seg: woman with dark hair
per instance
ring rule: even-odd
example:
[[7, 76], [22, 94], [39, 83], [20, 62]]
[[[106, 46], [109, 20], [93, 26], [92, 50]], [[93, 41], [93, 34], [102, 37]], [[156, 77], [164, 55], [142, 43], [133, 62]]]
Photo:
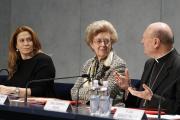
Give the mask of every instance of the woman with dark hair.
[[[25, 89], [27, 82], [31, 81], [32, 80], [44, 79], [53, 78], [55, 77], [55, 68], [52, 60], [50, 56], [47, 55], [41, 51], [41, 44], [37, 36], [37, 35], [30, 27], [26, 26], [22, 26], [17, 28], [15, 32], [13, 34], [11, 39], [9, 43], [8, 67], [9, 74], [8, 79], [3, 85], [0, 85], [0, 93], [3, 94], [15, 94], [16, 96], [23, 97], [25, 96]], [[54, 84], [53, 80], [48, 82], [36, 82], [32, 83], [28, 86], [27, 93], [28, 96], [47, 97], [54, 97]]]

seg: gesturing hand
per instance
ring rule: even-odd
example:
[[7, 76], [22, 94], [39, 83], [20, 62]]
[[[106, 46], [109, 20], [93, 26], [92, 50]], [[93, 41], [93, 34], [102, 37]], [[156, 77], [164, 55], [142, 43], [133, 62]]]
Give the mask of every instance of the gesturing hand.
[[129, 76], [128, 70], [126, 67], [125, 72], [125, 76], [122, 75], [116, 71], [113, 72], [114, 77], [118, 86], [122, 89], [127, 90], [129, 86], [130, 81]]
[[129, 92], [133, 95], [146, 100], [151, 100], [152, 96], [153, 96], [153, 92], [151, 90], [147, 85], [143, 84], [144, 91], [137, 91], [135, 90], [131, 87], [128, 88]]

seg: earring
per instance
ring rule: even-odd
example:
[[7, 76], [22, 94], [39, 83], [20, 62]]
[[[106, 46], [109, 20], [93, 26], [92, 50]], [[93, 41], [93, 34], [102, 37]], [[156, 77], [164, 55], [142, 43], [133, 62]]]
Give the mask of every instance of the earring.
[[20, 49], [16, 49], [16, 52], [20, 51], [18, 50]]

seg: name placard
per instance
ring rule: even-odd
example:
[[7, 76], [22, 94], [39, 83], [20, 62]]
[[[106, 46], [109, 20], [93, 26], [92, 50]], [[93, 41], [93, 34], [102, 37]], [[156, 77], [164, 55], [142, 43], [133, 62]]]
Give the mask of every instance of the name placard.
[[145, 119], [147, 118], [143, 118], [144, 114], [144, 110], [140, 110], [127, 108], [117, 108], [117, 109], [113, 117], [115, 119], [131, 120], [141, 120], [142, 118]]
[[60, 100], [56, 99], [50, 99], [49, 101], [48, 99], [44, 107], [44, 110], [52, 111], [61, 112], [66, 112], [69, 105], [70, 104], [69, 101]]
[[8, 96], [6, 95], [0, 94], [0, 105], [4, 105], [6, 100]]

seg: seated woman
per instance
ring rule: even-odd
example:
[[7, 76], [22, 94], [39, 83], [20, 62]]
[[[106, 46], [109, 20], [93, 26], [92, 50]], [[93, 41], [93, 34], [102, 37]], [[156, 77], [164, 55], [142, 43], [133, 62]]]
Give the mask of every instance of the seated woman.
[[[27, 83], [32, 80], [33, 81], [41, 79], [55, 78], [55, 68], [52, 60], [51, 57], [45, 54], [41, 51], [41, 45], [38, 39], [37, 35], [30, 27], [26, 26], [22, 26], [17, 28], [15, 32], [13, 34], [11, 39], [9, 43], [9, 50], [8, 65], [8, 69], [9, 73], [8, 80], [3, 83], [3, 85], [0, 85], [0, 93], [9, 95], [11, 94], [15, 94], [16, 96], [23, 97], [25, 96], [25, 88]], [[33, 82], [28, 86], [27, 93], [28, 96], [45, 97], [54, 97], [54, 81], [50, 81], [46, 82], [42, 81], [44, 82]]]
[[[91, 79], [91, 81], [95, 79], [98, 80], [100, 85], [102, 85], [102, 82], [107, 80], [109, 85], [110, 93], [111, 98], [115, 99], [119, 102], [123, 102], [122, 101], [124, 97], [124, 90], [118, 87], [118, 86], [113, 76], [113, 71], [115, 70], [121, 72], [119, 73], [123, 73], [126, 67], [126, 62], [122, 59], [113, 51], [112, 46], [118, 40], [118, 36], [116, 31], [112, 24], [110, 22], [103, 20], [99, 20], [101, 21], [96, 21], [89, 25], [86, 30], [86, 40], [87, 44], [92, 50], [95, 54], [96, 55], [92, 58], [86, 61], [82, 69], [82, 74], [89, 74]], [[77, 100], [77, 92], [79, 88], [79, 97], [79, 98], [83, 103], [87, 103], [89, 101], [90, 95], [90, 86], [91, 82], [89, 82], [85, 83], [80, 89], [81, 84], [87, 80], [84, 78], [78, 78], [74, 86], [71, 90], [71, 94], [72, 100]]]

